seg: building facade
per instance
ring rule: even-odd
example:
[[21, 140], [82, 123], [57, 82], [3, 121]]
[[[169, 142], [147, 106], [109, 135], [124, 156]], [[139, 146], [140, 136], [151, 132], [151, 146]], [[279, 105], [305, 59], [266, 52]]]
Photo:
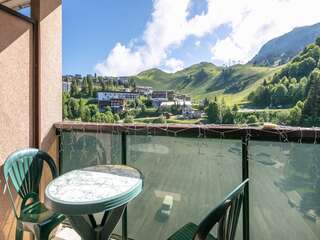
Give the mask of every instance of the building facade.
[[136, 86], [134, 90], [136, 92], [140, 94], [145, 96], [149, 96], [152, 95], [153, 91], [153, 88], [148, 86]]
[[71, 90], [71, 82], [63, 81], [62, 84], [63, 92], [69, 93]]
[[106, 107], [109, 106], [112, 110], [114, 112], [119, 113], [125, 110], [125, 108], [127, 101], [132, 101], [138, 98], [139, 97], [139, 93], [131, 92], [118, 92], [110, 91], [108, 92], [98, 92], [97, 94], [97, 98], [99, 110], [100, 112], [104, 112]]

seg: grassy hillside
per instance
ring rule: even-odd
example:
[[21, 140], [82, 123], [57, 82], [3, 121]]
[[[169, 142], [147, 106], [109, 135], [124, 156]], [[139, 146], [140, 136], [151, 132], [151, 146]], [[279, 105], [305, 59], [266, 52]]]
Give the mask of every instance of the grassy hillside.
[[270, 75], [271, 76], [278, 68], [259, 67], [250, 65], [236, 65], [228, 68], [218, 67], [211, 63], [201, 62], [175, 73], [167, 73], [157, 69], [152, 69], [142, 72], [134, 77], [137, 85], [146, 85], [151, 86], [156, 90], [173, 89], [181, 93], [185, 93], [191, 95], [196, 100], [200, 100], [206, 98], [212, 99], [216, 96], [225, 98], [227, 104], [232, 104], [245, 102], [248, 94], [261, 84], [262, 80]]

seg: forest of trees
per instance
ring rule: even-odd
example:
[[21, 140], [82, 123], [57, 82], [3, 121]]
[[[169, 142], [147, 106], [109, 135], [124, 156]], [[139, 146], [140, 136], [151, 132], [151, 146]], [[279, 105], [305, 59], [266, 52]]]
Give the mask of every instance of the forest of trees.
[[207, 100], [205, 109], [207, 114], [207, 123], [212, 124], [243, 124], [258, 125], [265, 122], [271, 122], [276, 124], [289, 125], [296, 126], [301, 122], [296, 119], [300, 119], [303, 105], [303, 103], [299, 102], [296, 107], [290, 110], [272, 111], [243, 112], [239, 111], [238, 105], [235, 105], [231, 108], [225, 104], [223, 98], [221, 102], [215, 99], [211, 102]]
[[78, 119], [85, 122], [99, 122], [112, 123], [118, 121], [121, 117], [117, 114], [113, 114], [110, 108], [107, 108], [105, 112], [101, 113], [98, 108], [97, 104], [89, 104], [87, 100], [85, 99], [78, 99], [71, 97], [68, 93], [64, 93], [63, 96], [63, 115], [64, 119], [76, 120]]
[[270, 79], [266, 79], [260, 87], [249, 95], [249, 100], [256, 106], [263, 108], [267, 107], [276, 108], [292, 108], [290, 112], [292, 120], [289, 124], [294, 125], [312, 126], [319, 125], [320, 121], [319, 117], [320, 107], [319, 103], [320, 93], [319, 89], [320, 73], [320, 38], [317, 38], [315, 43], [308, 46], [297, 56]]
[[98, 91], [116, 91], [122, 88], [135, 88], [136, 85], [133, 77], [129, 78], [128, 81], [121, 83], [115, 78], [105, 79], [101, 76], [94, 77], [90, 75], [86, 75], [88, 76], [84, 76], [81, 80], [76, 78], [72, 79], [71, 85], [70, 96], [76, 98], [95, 98]]
[[99, 112], [97, 104], [91, 101], [95, 98], [98, 91], [114, 91], [118, 90], [122, 88], [135, 88], [135, 83], [133, 79], [129, 78], [128, 82], [121, 84], [115, 78], [106, 80], [102, 76], [95, 77], [88, 75], [81, 79], [73, 79], [71, 83], [70, 93], [63, 93], [63, 118], [71, 120], [80, 120], [86, 122], [96, 122], [113, 123], [119, 121], [121, 117], [126, 122], [133, 122], [133, 118], [124, 114], [120, 116], [117, 114], [112, 113], [111, 108], [106, 108], [105, 112]]

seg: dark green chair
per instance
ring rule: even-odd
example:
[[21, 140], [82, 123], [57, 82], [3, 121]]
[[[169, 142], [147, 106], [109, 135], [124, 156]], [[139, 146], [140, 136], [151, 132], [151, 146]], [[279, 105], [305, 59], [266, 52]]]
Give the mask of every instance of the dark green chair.
[[[46, 153], [37, 149], [31, 149], [25, 149], [14, 152], [7, 158], [4, 164], [4, 175], [6, 184], [9, 194], [12, 208], [17, 219], [16, 236], [16, 240], [23, 240], [23, 231], [32, 232], [37, 240], [47, 240], [52, 230], [66, 218], [61, 214], [56, 213], [47, 209], [39, 199], [39, 186], [42, 174], [43, 164], [45, 161], [51, 170], [52, 178], [55, 178], [59, 175], [55, 164], [51, 157]], [[10, 187], [11, 185], [17, 194], [22, 198], [20, 209], [20, 216], [15, 208], [14, 199]]]
[[[221, 204], [216, 207], [213, 211], [209, 213], [205, 219], [203, 219], [199, 225], [193, 223], [189, 223], [185, 225], [171, 236], [167, 240], [233, 240], [235, 237], [236, 230], [240, 212], [243, 200], [244, 191], [244, 187], [248, 184], [249, 179], [247, 179], [237, 187], [223, 200]], [[217, 237], [214, 237], [210, 232], [216, 224], [218, 224]]]

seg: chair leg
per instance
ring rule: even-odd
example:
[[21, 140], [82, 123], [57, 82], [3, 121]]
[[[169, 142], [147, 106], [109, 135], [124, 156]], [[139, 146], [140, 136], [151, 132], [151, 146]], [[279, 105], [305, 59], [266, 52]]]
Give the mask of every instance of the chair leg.
[[17, 227], [16, 229], [16, 233], [15, 238], [17, 240], [23, 240], [23, 230], [21, 228]]
[[34, 232], [35, 238], [35, 240], [48, 240], [49, 238], [50, 232], [45, 231], [39, 227], [36, 227]]

